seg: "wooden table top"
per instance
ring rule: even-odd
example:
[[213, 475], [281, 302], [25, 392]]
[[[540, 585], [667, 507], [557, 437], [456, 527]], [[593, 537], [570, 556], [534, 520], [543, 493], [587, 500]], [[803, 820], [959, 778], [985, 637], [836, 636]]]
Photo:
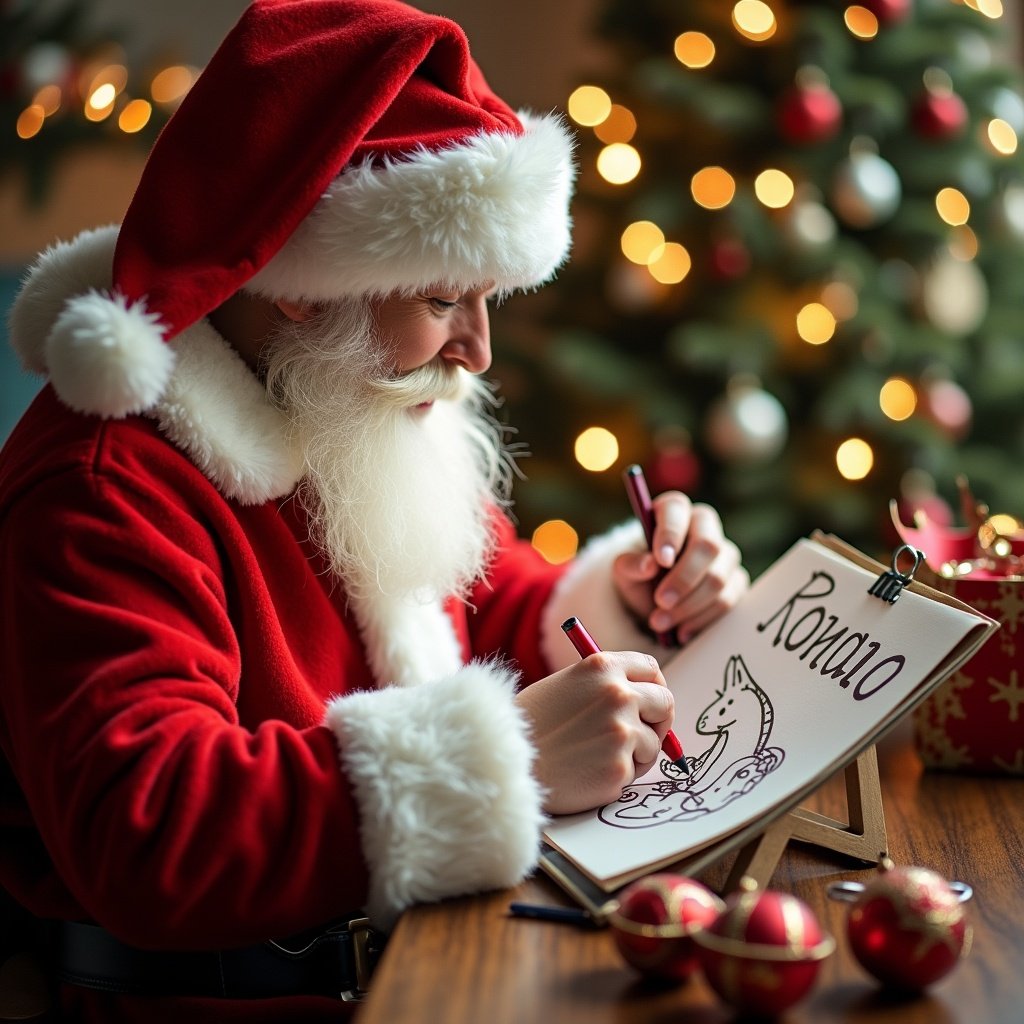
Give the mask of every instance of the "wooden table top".
[[[900, 997], [885, 991], [854, 961], [844, 935], [848, 906], [826, 898], [827, 883], [843, 879], [865, 881], [872, 869], [851, 869], [851, 860], [800, 844], [790, 844], [773, 876], [772, 887], [804, 898], [837, 940], [837, 951], [825, 962], [812, 992], [782, 1017], [786, 1024], [1018, 1024], [1024, 1021], [1024, 779], [985, 778], [924, 772], [912, 749], [908, 728], [900, 728], [878, 747], [879, 763], [890, 855], [897, 864], [924, 866], [974, 887], [974, 898], [968, 905], [975, 940], [970, 955], [923, 996]], [[550, 880], [538, 875], [512, 890], [415, 908], [401, 918], [374, 977], [371, 994], [358, 1011], [357, 1024], [500, 1024], [547, 1020], [559, 1024], [725, 1024], [736, 1019], [698, 974], [679, 986], [664, 988], [644, 983], [620, 958], [608, 929], [593, 930], [508, 916], [510, 900], [571, 905]], [[845, 793], [837, 777], [807, 804], [822, 813], [844, 818]], [[726, 865], [700, 877], [715, 887], [724, 882]]]

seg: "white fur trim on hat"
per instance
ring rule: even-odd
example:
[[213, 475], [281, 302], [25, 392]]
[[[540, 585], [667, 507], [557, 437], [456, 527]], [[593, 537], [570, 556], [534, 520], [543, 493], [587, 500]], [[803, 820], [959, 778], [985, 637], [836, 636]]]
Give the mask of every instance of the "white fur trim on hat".
[[578, 660], [561, 629], [561, 623], [571, 616], [578, 616], [604, 649], [638, 651], [659, 657], [665, 653], [652, 636], [637, 625], [615, 590], [612, 574], [612, 563], [620, 553], [645, 551], [646, 543], [641, 526], [637, 520], [631, 520], [589, 541], [556, 585], [542, 613], [540, 636], [541, 650], [553, 671], [566, 667]]
[[119, 418], [148, 409], [161, 397], [174, 368], [174, 350], [167, 345], [158, 317], [148, 312], [143, 303], [128, 304], [123, 297], [109, 292], [117, 227], [107, 227], [83, 233], [71, 242], [61, 242], [47, 249], [31, 268], [16, 299], [9, 318], [11, 343], [28, 371], [48, 374], [59, 397], [72, 409], [109, 418]]
[[[85, 232], [46, 251], [32, 267], [13, 306], [9, 321], [12, 345], [28, 371], [51, 375], [56, 392], [64, 403], [78, 410], [114, 419], [139, 410], [157, 421], [164, 434], [196, 464], [226, 497], [255, 505], [291, 493], [303, 470], [301, 455], [289, 441], [287, 418], [270, 403], [265, 390], [240, 357], [204, 319], [152, 351], [154, 328], [150, 314], [99, 293], [110, 286], [116, 226]], [[141, 355], [143, 370], [132, 360]], [[130, 365], [110, 372], [120, 362]]]
[[527, 737], [527, 724], [514, 701], [515, 677], [494, 664], [473, 663], [452, 676], [409, 689], [394, 687], [337, 698], [329, 704], [325, 721], [337, 739], [342, 767], [351, 779], [360, 809], [363, 853], [370, 870], [369, 915], [377, 927], [389, 929], [399, 914], [412, 904], [517, 884], [536, 864], [543, 818], [541, 789], [531, 774], [534, 751]]
[[158, 316], [146, 312], [144, 301], [130, 304], [120, 295], [91, 291], [68, 301], [46, 339], [46, 362], [54, 388], [65, 404], [78, 411], [110, 418], [120, 418], [150, 409], [161, 398], [174, 366], [174, 352], [165, 341]]
[[96, 289], [109, 288], [112, 278], [112, 262], [118, 227], [112, 225], [82, 232], [70, 242], [58, 242], [41, 253], [28, 271], [9, 314], [8, 325], [11, 344], [25, 369], [32, 373], [43, 374], [47, 372], [45, 349], [47, 336], [69, 298]]
[[440, 283], [467, 286], [493, 281], [502, 292], [534, 287], [549, 279], [569, 253], [571, 224], [567, 211], [574, 174], [571, 135], [557, 116], [535, 117], [522, 113], [525, 135], [502, 132], [477, 135], [460, 144], [437, 151], [420, 150], [406, 158], [350, 168], [339, 177], [278, 253], [247, 284], [270, 298], [326, 300], [340, 296], [410, 291]]

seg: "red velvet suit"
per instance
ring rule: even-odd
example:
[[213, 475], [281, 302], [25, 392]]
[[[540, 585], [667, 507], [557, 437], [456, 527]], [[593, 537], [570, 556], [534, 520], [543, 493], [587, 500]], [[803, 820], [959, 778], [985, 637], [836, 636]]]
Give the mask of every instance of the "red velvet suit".
[[[23, 420], [0, 458], [0, 578], [5, 612], [0, 695], [0, 809], [3, 832], [0, 883], [41, 917], [96, 920], [129, 943], [168, 948], [215, 948], [286, 935], [364, 905], [368, 871], [361, 850], [357, 801], [339, 765], [336, 738], [322, 723], [328, 698], [377, 685], [342, 594], [306, 540], [306, 526], [294, 501], [270, 501], [247, 507], [226, 499], [146, 418], [106, 421], [71, 413], [46, 388]], [[547, 672], [537, 647], [539, 616], [559, 573], [513, 537], [507, 521], [501, 519], [501, 553], [469, 604], [451, 603], [448, 608], [466, 657], [503, 652], [531, 679]]]

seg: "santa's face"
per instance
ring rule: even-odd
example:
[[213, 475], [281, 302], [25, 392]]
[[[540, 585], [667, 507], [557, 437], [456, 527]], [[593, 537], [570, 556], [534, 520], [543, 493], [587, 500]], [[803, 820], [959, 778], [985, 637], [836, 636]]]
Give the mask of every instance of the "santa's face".
[[501, 447], [502, 429], [487, 415], [492, 391], [473, 371], [487, 367], [490, 357], [485, 290], [444, 298], [451, 306], [438, 305], [435, 296], [393, 297], [371, 303], [339, 302], [314, 319], [283, 327], [267, 357], [267, 386], [288, 415], [307, 464], [298, 497], [309, 513], [312, 533], [352, 598], [369, 600], [375, 595], [434, 597], [464, 593], [485, 567], [491, 545], [489, 506], [503, 497], [510, 467]]
[[488, 283], [481, 287], [464, 290], [443, 286], [436, 286], [410, 296], [395, 295], [371, 301], [370, 308], [379, 336], [388, 346], [388, 362], [395, 375], [402, 375], [426, 365], [436, 359], [475, 374], [484, 373], [491, 364], [489, 321], [487, 302], [495, 293], [494, 286]]

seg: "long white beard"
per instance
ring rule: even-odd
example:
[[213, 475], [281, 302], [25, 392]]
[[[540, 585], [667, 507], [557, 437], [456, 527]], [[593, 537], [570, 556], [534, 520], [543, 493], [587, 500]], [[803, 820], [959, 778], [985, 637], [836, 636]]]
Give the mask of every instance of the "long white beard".
[[[487, 411], [496, 401], [486, 382], [439, 360], [399, 378], [389, 378], [382, 368], [384, 352], [364, 303], [333, 304], [318, 320], [283, 327], [272, 343], [266, 365], [268, 390], [287, 413], [306, 463], [297, 496], [308, 513], [313, 541], [319, 546], [350, 597], [358, 602], [382, 594], [426, 603], [450, 595], [463, 596], [486, 567], [492, 548], [489, 508], [506, 501], [512, 465], [502, 448], [502, 429]], [[436, 404], [426, 410], [414, 407], [431, 400]]]

